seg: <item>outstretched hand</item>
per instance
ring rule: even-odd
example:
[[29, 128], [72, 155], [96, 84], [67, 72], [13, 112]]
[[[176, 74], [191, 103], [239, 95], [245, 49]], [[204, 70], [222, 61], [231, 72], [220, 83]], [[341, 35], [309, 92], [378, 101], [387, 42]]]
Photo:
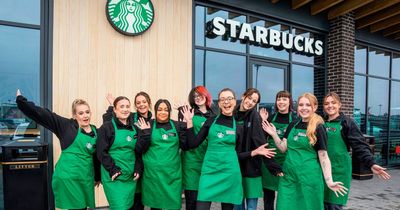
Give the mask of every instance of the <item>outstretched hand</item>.
[[113, 95], [111, 94], [113, 93], [109, 93], [106, 95], [106, 99], [111, 107], [112, 106], [113, 106], [114, 101], [115, 99]]
[[263, 130], [268, 133], [268, 134], [272, 136], [277, 135], [276, 128], [273, 124], [268, 122], [269, 121], [263, 121], [262, 124]]
[[276, 148], [267, 148], [268, 143], [267, 143], [265, 144], [264, 144], [260, 146], [256, 149], [252, 151], [252, 156], [261, 155], [261, 156], [265, 156], [267, 158], [273, 158], [275, 156], [276, 152], [275, 153]]
[[136, 124], [138, 128], [142, 130], [147, 129], [151, 128], [150, 127], [150, 123], [145, 121], [144, 118], [140, 117], [138, 120], [138, 122]]
[[262, 119], [262, 121], [266, 121], [268, 119], [269, 115], [268, 110], [267, 112], [266, 108], [261, 108], [259, 112], [260, 115]]
[[183, 116], [185, 121], [187, 122], [192, 121], [192, 119], [194, 115], [194, 110], [188, 105], [186, 105], [182, 107], [181, 113]]
[[344, 196], [346, 194], [347, 194], [348, 189], [345, 187], [344, 187], [342, 182], [329, 182], [331, 183], [327, 183], [327, 186], [334, 192], [337, 197], [339, 197], [339, 195]]
[[391, 178], [390, 174], [386, 172], [386, 168], [384, 168], [376, 164], [374, 164], [371, 168], [372, 172], [378, 176], [380, 178], [384, 180], [389, 180]]
[[20, 89], [17, 89], [16, 94], [17, 97], [21, 95], [21, 93]]

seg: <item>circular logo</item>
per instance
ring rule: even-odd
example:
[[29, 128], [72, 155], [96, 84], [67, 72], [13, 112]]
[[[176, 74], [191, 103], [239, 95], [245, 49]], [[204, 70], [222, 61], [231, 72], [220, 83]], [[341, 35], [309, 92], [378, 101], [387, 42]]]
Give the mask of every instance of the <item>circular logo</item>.
[[154, 9], [152, 4], [150, 0], [108, 0], [106, 7], [106, 14], [109, 21], [114, 28], [119, 32], [126, 35], [138, 35], [142, 33], [148, 29], [151, 25], [153, 21], [154, 17]]
[[217, 135], [218, 138], [223, 138], [224, 136], [225, 135], [221, 132], [218, 132]]
[[132, 137], [131, 136], [127, 136], [126, 139], [129, 143], [130, 142], [132, 141]]
[[87, 143], [86, 144], [87, 149], [90, 149], [94, 146], [89, 142]]
[[168, 135], [167, 134], [163, 134], [162, 137], [163, 140], [167, 140], [168, 139]]

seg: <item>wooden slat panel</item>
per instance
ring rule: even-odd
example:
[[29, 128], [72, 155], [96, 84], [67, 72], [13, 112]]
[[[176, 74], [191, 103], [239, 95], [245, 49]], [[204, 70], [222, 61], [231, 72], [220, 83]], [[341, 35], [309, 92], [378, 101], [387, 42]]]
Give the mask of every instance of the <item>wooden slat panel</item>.
[[400, 0], [378, 0], [371, 3], [356, 10], [355, 11], [355, 18], [356, 20], [367, 16], [389, 7], [396, 4], [400, 2]]
[[292, 9], [297, 9], [301, 7], [310, 2], [312, 1], [310, 0], [292, 0]]
[[386, 29], [383, 31], [383, 35], [386, 36], [387, 36], [400, 32], [400, 24], [397, 24], [397, 25]]
[[328, 13], [328, 19], [330, 20], [345, 14], [356, 9], [361, 7], [373, 1], [374, 0], [348, 0], [343, 2], [338, 5], [333, 7]]
[[[130, 98], [132, 103], [135, 94], [142, 90], [148, 92], [154, 104], [158, 98], [166, 98], [173, 103], [177, 101], [186, 101], [191, 86], [192, 76], [192, 1], [184, 0], [160, 0], [152, 1], [155, 12], [155, 19], [150, 29], [141, 35], [137, 36], [125, 36], [115, 31], [106, 18], [105, 10], [106, 0], [54, 0], [53, 53], [53, 110], [62, 116], [71, 117], [70, 109], [71, 103], [75, 98], [83, 98], [89, 102], [92, 112], [92, 123], [100, 127], [102, 123], [101, 115], [105, 112], [108, 105], [104, 96], [111, 91], [115, 96], [124, 95]], [[106, 206], [107, 202], [101, 187], [96, 189], [96, 206]], [[53, 146], [53, 155], [55, 164], [61, 152], [59, 142], [54, 135]], [[177, 113], [174, 109], [172, 118], [176, 119]]]
[[315, 15], [337, 4], [345, 0], [316, 0], [311, 3], [311, 14], [314, 15]]
[[394, 16], [398, 14], [400, 14], [400, 4], [398, 4], [396, 5], [391, 7], [383, 10], [379, 12], [368, 16], [364, 18], [360, 19], [356, 21], [356, 28], [359, 29], [363, 28], [369, 25], [371, 25], [378, 22], [383, 20]]
[[400, 15], [396, 15], [396, 16], [389, 18], [374, 24], [370, 26], [370, 30], [372, 33], [375, 32], [385, 29], [398, 24], [400, 23]]

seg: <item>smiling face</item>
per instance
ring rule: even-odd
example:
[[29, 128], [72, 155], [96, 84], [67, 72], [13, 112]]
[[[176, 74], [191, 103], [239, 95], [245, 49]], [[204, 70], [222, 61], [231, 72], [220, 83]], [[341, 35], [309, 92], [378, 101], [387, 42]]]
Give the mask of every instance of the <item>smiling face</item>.
[[76, 119], [80, 127], [84, 128], [90, 125], [91, 113], [89, 106], [88, 106], [84, 104], [78, 104], [80, 105], [76, 105], [75, 109], [75, 113], [73, 114], [73, 118]]
[[126, 99], [121, 99], [123, 100], [119, 100], [114, 107], [114, 112], [117, 118], [121, 120], [125, 120], [129, 117], [130, 113], [130, 105], [131, 107], [130, 101]]
[[160, 103], [156, 111], [156, 118], [157, 122], [161, 123], [165, 123], [168, 122], [169, 118], [169, 111], [170, 111], [166, 103], [162, 102], [163, 103]]
[[205, 105], [206, 103], [206, 97], [201, 94], [197, 92], [195, 92], [193, 96], [194, 101], [197, 106], [200, 107]]
[[245, 97], [243, 95], [242, 100], [240, 107], [241, 105], [240, 109], [246, 111], [251, 109], [255, 107], [257, 104], [259, 100], [259, 95], [256, 93], [254, 93], [249, 96]]
[[301, 118], [302, 118], [303, 122], [308, 122], [310, 118], [315, 112], [317, 108], [314, 104], [313, 105], [309, 99], [305, 97], [301, 97], [299, 100], [298, 104], [297, 111]]
[[143, 116], [148, 114], [149, 109], [150, 105], [146, 98], [146, 97], [142, 96], [144, 95], [140, 95], [136, 97], [135, 102], [135, 106], [137, 110], [138, 113]]
[[222, 114], [228, 116], [232, 116], [233, 112], [234, 109], [236, 105], [236, 101], [233, 93], [232, 92], [227, 90], [228, 91], [224, 91], [219, 94], [218, 105], [220, 109]]
[[277, 98], [276, 102], [276, 106], [278, 110], [277, 111], [282, 114], [285, 114], [289, 112], [290, 103], [290, 99], [287, 97], [281, 97]]
[[331, 119], [333, 119], [339, 116], [341, 105], [341, 103], [333, 97], [331, 96], [329, 96], [325, 98], [324, 103], [324, 111], [328, 116]]

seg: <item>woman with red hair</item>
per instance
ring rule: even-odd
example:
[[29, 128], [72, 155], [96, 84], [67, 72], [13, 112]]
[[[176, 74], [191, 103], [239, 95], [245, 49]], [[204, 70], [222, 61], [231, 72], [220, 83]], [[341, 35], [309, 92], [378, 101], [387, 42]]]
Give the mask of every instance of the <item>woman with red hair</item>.
[[[189, 150], [182, 153], [183, 183], [183, 189], [185, 190], [186, 208], [188, 210], [196, 208], [196, 203], [198, 191], [198, 188], [201, 171], [203, 161], [207, 147], [207, 141], [203, 141], [203, 143], [198, 147], [194, 149]], [[189, 94], [188, 99], [190, 106], [194, 109], [193, 124], [194, 131], [196, 135], [207, 119], [216, 115], [211, 108], [212, 100], [211, 94], [209, 92], [204, 86], [197, 86], [192, 89]]]

